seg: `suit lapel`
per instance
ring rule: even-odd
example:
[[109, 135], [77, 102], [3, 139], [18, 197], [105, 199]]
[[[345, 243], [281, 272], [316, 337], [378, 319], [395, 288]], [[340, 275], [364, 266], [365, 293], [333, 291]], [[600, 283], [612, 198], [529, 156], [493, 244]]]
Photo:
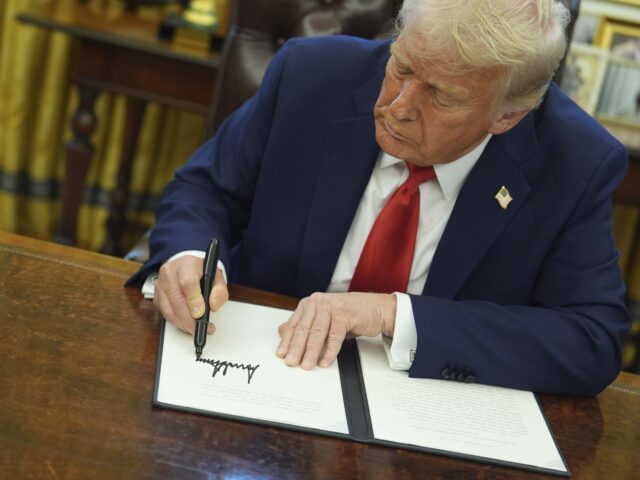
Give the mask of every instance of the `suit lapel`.
[[[527, 169], [527, 175], [520, 164], [527, 161], [527, 167], [533, 166], [530, 158], [537, 155], [537, 146], [533, 125], [533, 115], [530, 115], [509, 133], [491, 139], [481, 157], [470, 173], [459, 195], [446, 228], [436, 250], [424, 289], [422, 294], [447, 298], [454, 298], [479, 261], [524, 202], [531, 191], [530, 182], [534, 177], [536, 169]], [[503, 185], [507, 188], [513, 200], [505, 210], [494, 197]]]
[[298, 273], [297, 296], [302, 297], [317, 291], [325, 291], [330, 282], [338, 258], [379, 153], [379, 148], [375, 140], [375, 126], [373, 114], [373, 107], [378, 95], [384, 74], [384, 64], [377, 65], [369, 80], [353, 92], [355, 116], [336, 120], [330, 124], [315, 184], [315, 188], [302, 241]]
[[374, 124], [372, 114], [357, 118], [334, 121], [327, 136], [322, 163], [319, 169], [302, 245], [299, 266], [297, 296], [302, 297], [316, 291], [325, 291], [329, 283], [339, 255], [356, 211], [373, 169], [379, 150], [374, 138]]

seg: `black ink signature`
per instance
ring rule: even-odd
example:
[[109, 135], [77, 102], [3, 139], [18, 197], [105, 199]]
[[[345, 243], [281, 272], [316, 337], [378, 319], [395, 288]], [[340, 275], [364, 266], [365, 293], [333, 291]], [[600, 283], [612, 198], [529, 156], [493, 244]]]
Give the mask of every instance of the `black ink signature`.
[[257, 369], [260, 365], [259, 364], [254, 366], [249, 364], [246, 365], [242, 364], [232, 363], [225, 361], [215, 360], [211, 359], [197, 358], [196, 361], [205, 363], [210, 364], [214, 368], [213, 372], [212, 377], [214, 377], [220, 372], [221, 368], [223, 376], [226, 376], [227, 370], [229, 368], [235, 368], [247, 371], [247, 378], [249, 385], [253, 376], [253, 375]]

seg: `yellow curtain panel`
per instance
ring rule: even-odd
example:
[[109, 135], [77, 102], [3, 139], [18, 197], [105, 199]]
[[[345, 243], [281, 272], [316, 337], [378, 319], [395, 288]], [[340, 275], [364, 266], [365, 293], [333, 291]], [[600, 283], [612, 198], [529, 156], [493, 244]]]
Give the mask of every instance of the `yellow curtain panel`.
[[[14, 20], [17, 13], [51, 0], [0, 0], [0, 229], [50, 240], [56, 227], [60, 209], [59, 200], [65, 168], [64, 143], [72, 138], [70, 120], [77, 105], [77, 88], [70, 83], [74, 46], [72, 39], [64, 33], [53, 33], [37, 27], [24, 25]], [[200, 142], [205, 123], [204, 117], [151, 104], [146, 109], [132, 174], [131, 194], [127, 212], [130, 221], [151, 227], [153, 221], [153, 211], [158, 198], [176, 168], [184, 162]], [[123, 97], [103, 92], [96, 102], [97, 128], [91, 139], [95, 149], [78, 218], [78, 246], [99, 251], [106, 237], [106, 221], [111, 194], [115, 186], [123, 136], [125, 101]], [[93, 9], [107, 9], [110, 16], [117, 16], [123, 11], [125, 2], [118, 0], [96, 0], [88, 2]], [[159, 17], [164, 13], [154, 8], [140, 9], [139, 15]], [[136, 237], [130, 236], [127, 243], [132, 244]], [[78, 0], [53, 0], [59, 2], [74, 2]]]
[[[77, 89], [69, 83], [75, 45], [67, 35], [20, 24], [15, 21], [15, 15], [21, 11], [48, 1], [74, 2], [79, 0], [0, 0], [0, 229], [43, 239], [51, 239], [59, 217], [59, 199], [64, 173], [64, 143], [71, 138], [70, 119], [77, 104]], [[176, 168], [184, 162], [199, 143], [204, 127], [204, 118], [182, 111], [172, 110], [156, 105], [149, 105], [146, 110], [132, 174], [131, 197], [127, 212], [129, 220], [150, 227], [153, 222], [153, 211], [159, 196]], [[106, 237], [106, 221], [111, 193], [114, 189], [123, 137], [125, 98], [102, 92], [95, 109], [100, 123], [92, 138], [95, 150], [84, 192], [84, 199], [79, 213], [78, 242], [80, 247], [99, 251]], [[624, 368], [640, 371], [640, 240], [640, 216], [636, 208], [616, 206], [614, 212], [614, 234], [621, 253], [620, 262], [625, 274], [629, 291], [629, 305], [635, 319], [633, 329], [624, 349]], [[122, 12], [125, 2], [121, 0], [89, 0], [90, 8], [107, 10], [112, 19]], [[164, 13], [154, 8], [140, 10], [139, 15], [160, 17]], [[134, 243], [136, 237], [130, 236], [129, 245]]]

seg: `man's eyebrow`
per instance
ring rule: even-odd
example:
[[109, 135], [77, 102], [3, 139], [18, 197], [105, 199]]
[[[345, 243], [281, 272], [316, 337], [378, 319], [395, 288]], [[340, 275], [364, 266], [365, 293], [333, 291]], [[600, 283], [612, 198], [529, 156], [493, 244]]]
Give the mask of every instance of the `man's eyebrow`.
[[398, 63], [403, 67], [410, 68], [406, 59], [402, 54], [397, 47], [395, 43], [392, 43], [390, 47], [391, 54], [397, 62]]
[[466, 90], [462, 88], [451, 85], [440, 83], [436, 81], [427, 82], [427, 86], [432, 87], [436, 89], [446, 95], [451, 96], [454, 100], [461, 101], [466, 101]]

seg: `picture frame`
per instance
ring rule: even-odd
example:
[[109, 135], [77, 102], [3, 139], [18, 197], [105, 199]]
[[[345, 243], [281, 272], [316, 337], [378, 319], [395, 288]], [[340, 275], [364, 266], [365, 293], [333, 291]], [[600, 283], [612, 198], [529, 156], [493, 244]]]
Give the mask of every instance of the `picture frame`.
[[587, 12], [581, 12], [578, 16], [575, 23], [572, 38], [572, 44], [575, 43], [592, 44], [601, 19], [599, 15]]
[[606, 128], [629, 147], [634, 148], [640, 147], [640, 26], [604, 18], [600, 23], [593, 42], [609, 52], [607, 71], [601, 89], [595, 116]]
[[601, 90], [606, 73], [609, 54], [606, 49], [592, 45], [574, 42], [571, 46], [566, 58], [565, 69], [561, 84], [562, 90], [590, 115], [595, 116]]
[[604, 18], [599, 22], [599, 24], [593, 40], [593, 44], [606, 49], [610, 52], [612, 57], [620, 58], [640, 62], [640, 25], [631, 24]]
[[599, 119], [617, 123], [640, 129], [640, 63], [610, 56], [607, 71], [601, 90], [596, 112]]
[[640, 0], [610, 0], [616, 3], [620, 3], [629, 5], [636, 6], [640, 7]]

